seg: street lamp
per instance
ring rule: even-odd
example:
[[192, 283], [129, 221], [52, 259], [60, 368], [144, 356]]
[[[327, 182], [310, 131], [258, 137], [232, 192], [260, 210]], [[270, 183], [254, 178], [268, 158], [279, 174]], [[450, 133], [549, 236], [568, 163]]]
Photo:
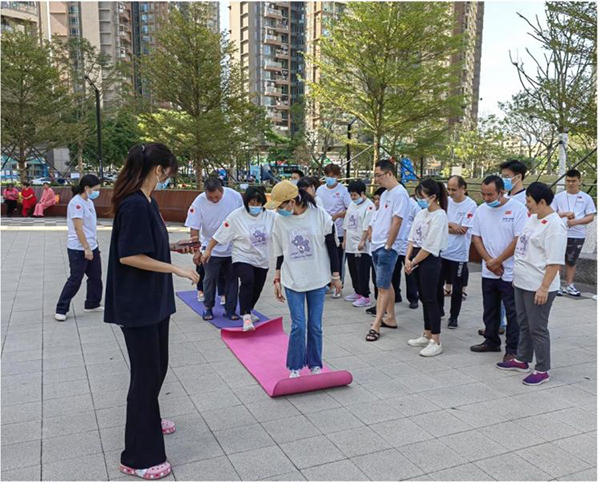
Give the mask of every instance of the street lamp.
[[88, 75], [85, 75], [84, 78], [95, 91], [96, 109], [97, 135], [97, 151], [99, 166], [99, 174], [100, 182], [103, 183], [103, 164], [102, 141], [101, 112], [100, 101], [100, 91]]
[[347, 159], [346, 166], [346, 178], [350, 179], [350, 166], [351, 154], [350, 150], [351, 130], [352, 124], [357, 121], [358, 117], [355, 117], [352, 121], [348, 123], [347, 128], [347, 136], [348, 142], [346, 146], [346, 155]]

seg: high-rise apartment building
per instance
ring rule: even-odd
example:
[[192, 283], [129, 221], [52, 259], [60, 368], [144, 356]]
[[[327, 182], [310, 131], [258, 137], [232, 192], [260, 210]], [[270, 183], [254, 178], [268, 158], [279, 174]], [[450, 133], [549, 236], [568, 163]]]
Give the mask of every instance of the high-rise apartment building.
[[0, 4], [1, 32], [18, 30], [35, 32], [38, 28], [39, 12], [39, 7], [38, 2], [30, 1], [13, 2], [11, 1], [2, 1]]
[[236, 57], [245, 75], [252, 100], [258, 105], [266, 108], [267, 117], [279, 134], [291, 134], [295, 128], [289, 108], [295, 104], [304, 93], [304, 87], [301, 79], [304, 75], [304, 62], [302, 54], [305, 48], [304, 41], [305, 31], [304, 26], [305, 2], [262, 2], [236, 1], [230, 3], [230, 37], [236, 46]]

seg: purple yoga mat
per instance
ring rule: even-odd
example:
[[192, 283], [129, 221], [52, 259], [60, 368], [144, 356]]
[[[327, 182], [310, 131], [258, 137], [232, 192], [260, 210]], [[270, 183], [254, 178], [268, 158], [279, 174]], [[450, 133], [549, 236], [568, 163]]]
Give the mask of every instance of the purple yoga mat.
[[255, 331], [244, 332], [238, 328], [225, 328], [221, 330], [221, 336], [223, 340], [235, 355], [260, 384], [269, 396], [273, 397], [306, 392], [347, 385], [351, 384], [353, 377], [349, 371], [334, 371], [325, 366], [321, 374], [311, 376], [308, 369], [303, 369], [299, 378], [289, 379], [289, 371], [286, 367], [286, 359], [289, 337], [283, 330], [283, 321], [281, 317], [257, 325]]
[[[243, 324], [242, 320], [234, 321], [224, 317], [224, 306], [219, 305], [219, 299], [216, 297], [216, 304], [213, 310], [214, 319], [208, 322], [220, 329], [227, 328], [242, 328]], [[201, 317], [205, 309], [205, 307], [203, 303], [197, 301], [197, 291], [182, 291], [175, 294]], [[256, 316], [260, 317], [260, 322], [268, 321], [268, 318], [264, 315], [257, 311], [252, 311]], [[239, 305], [237, 309], [239, 314]]]

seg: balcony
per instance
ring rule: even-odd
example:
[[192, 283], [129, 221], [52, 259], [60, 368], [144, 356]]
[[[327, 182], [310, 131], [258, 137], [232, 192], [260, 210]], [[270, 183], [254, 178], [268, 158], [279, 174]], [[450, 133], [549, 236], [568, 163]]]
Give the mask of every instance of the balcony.
[[271, 27], [274, 28], [276, 30], [281, 31], [288, 32], [289, 28], [289, 23], [286, 19], [283, 20], [279, 22], [275, 22], [275, 24]]
[[269, 18], [282, 19], [283, 17], [282, 12], [279, 10], [266, 6], [264, 12], [265, 17]]
[[273, 86], [266, 86], [264, 91], [267, 96], [276, 96], [278, 97], [282, 95], [282, 90], [277, 88]]
[[18, 1], [14, 2], [8, 1], [2, 1], [0, 4], [0, 8], [4, 9], [31, 15], [37, 15], [38, 11], [38, 6], [37, 8], [36, 2], [22, 2]]
[[271, 60], [266, 59], [263, 64], [263, 68], [269, 70], [274, 70], [278, 71], [282, 69], [282, 64], [278, 62]]
[[272, 122], [282, 122], [283, 120], [281, 113], [271, 109], [267, 109], [267, 118]]
[[280, 36], [275, 35], [266, 33], [264, 39], [264, 43], [266, 44], [270, 44], [281, 45], [282, 43]]
[[288, 84], [289, 80], [288, 76], [285, 76], [280, 74], [275, 76], [274, 80], [276, 84]]
[[285, 49], [276, 49], [275, 57], [278, 58], [283, 58], [288, 59], [289, 57], [289, 50]]

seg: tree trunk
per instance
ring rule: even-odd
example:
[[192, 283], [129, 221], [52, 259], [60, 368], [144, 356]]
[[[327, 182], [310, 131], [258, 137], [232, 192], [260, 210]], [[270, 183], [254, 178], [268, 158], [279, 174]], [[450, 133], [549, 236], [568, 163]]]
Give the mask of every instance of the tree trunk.
[[194, 159], [194, 166], [196, 173], [196, 187], [199, 191], [201, 189], [202, 181], [202, 177], [201, 162], [198, 157], [197, 155]]
[[82, 143], [78, 143], [77, 151], [78, 167], [78, 171], [80, 175], [80, 177], [84, 177], [83, 156], [83, 147]]
[[19, 156], [18, 167], [20, 178], [21, 184], [28, 180], [26, 174], [27, 176], [26, 169], [27, 171], [26, 163], [25, 148], [21, 145], [19, 149]]
[[373, 153], [373, 174], [375, 171], [375, 167], [377, 163], [379, 160], [380, 142], [380, 138], [379, 134], [375, 134], [374, 138]]

